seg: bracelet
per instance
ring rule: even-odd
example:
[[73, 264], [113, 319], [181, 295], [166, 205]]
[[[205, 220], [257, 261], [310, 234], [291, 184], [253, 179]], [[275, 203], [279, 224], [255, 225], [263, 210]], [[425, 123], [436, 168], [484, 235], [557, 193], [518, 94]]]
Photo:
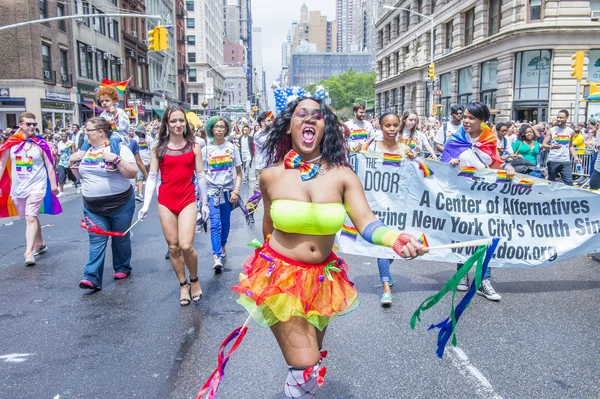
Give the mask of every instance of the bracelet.
[[118, 154], [113, 162], [115, 166], [119, 166], [118, 165], [121, 161], [121, 159], [119, 155]]

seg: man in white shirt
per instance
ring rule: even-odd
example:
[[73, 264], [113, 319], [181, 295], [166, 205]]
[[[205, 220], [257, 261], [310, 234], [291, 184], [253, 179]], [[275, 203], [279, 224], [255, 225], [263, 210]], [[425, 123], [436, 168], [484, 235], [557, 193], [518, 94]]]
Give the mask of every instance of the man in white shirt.
[[[255, 149], [254, 158], [255, 156], [255, 174], [256, 180], [253, 192], [256, 193], [260, 192], [260, 188], [259, 184], [260, 180], [260, 175], [263, 169], [266, 168], [268, 160], [268, 154], [265, 153], [265, 146], [269, 133], [269, 128], [273, 121], [267, 112], [263, 112], [258, 116], [257, 121], [262, 129], [255, 133], [253, 140]], [[260, 196], [247, 204], [251, 209], [255, 209], [259, 202], [261, 197]]]
[[366, 108], [365, 104], [355, 104], [353, 107], [354, 119], [345, 123], [350, 131], [350, 136], [347, 140], [349, 147], [351, 151], [360, 151], [367, 141], [375, 135], [373, 127], [365, 118]]
[[458, 131], [462, 125], [462, 118], [463, 110], [461, 106], [456, 104], [451, 106], [450, 111], [451, 120], [443, 124], [438, 130], [434, 139], [435, 147], [438, 152], [443, 152], [444, 146], [446, 142], [450, 136]]
[[250, 165], [254, 156], [253, 137], [249, 136], [250, 130], [250, 126], [245, 124], [242, 128], [242, 135], [239, 139], [240, 146], [240, 150], [242, 162], [243, 178], [243, 183], [249, 183], [249, 175]]
[[559, 174], [565, 185], [573, 186], [572, 173], [572, 163], [570, 154], [577, 163], [581, 163], [581, 161], [576, 153], [573, 144], [574, 131], [571, 128], [567, 127], [567, 123], [569, 112], [563, 109], [558, 112], [556, 119], [556, 126], [550, 129], [543, 142], [542, 147], [549, 151], [547, 164], [549, 181], [556, 181]]

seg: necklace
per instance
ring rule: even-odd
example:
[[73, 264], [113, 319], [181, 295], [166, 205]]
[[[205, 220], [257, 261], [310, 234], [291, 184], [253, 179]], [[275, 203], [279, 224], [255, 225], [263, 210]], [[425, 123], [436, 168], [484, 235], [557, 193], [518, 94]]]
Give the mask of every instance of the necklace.
[[[305, 162], [314, 163], [318, 165], [319, 165], [318, 172], [316, 172], [320, 175], [322, 175], [326, 174], [327, 170], [321, 165], [320, 160], [321, 162], [322, 156], [323, 155], [319, 155], [319, 156], [310, 160], [309, 160]], [[318, 160], [319, 162], [317, 162]]]

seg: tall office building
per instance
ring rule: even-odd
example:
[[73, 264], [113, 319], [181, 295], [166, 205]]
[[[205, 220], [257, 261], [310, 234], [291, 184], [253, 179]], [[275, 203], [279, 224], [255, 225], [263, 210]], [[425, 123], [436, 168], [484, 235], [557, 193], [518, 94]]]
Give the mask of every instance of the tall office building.
[[222, 0], [224, 23], [224, 34], [232, 45], [238, 44], [244, 46], [246, 50], [246, 63], [247, 91], [250, 96], [253, 92], [253, 85], [254, 75], [253, 62], [252, 25], [251, 0]]
[[362, 51], [361, 39], [362, 39], [361, 27], [363, 24], [363, 0], [336, 0], [336, 7], [337, 43], [336, 47], [338, 52], [357, 52]]
[[266, 110], [266, 94], [263, 90], [263, 86], [265, 85], [264, 78], [262, 43], [262, 27], [252, 27], [252, 36], [253, 50], [252, 54], [253, 60], [252, 64], [254, 69], [254, 93], [249, 94], [255, 97], [250, 99], [254, 104], [258, 105], [260, 110], [262, 111]]

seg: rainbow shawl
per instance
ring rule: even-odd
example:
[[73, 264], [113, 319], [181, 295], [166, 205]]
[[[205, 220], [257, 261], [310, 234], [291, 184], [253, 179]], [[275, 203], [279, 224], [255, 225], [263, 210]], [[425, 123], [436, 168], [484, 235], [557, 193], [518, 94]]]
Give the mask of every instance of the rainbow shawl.
[[[5, 170], [0, 179], [0, 188], [4, 194], [0, 199], [0, 218], [18, 216], [18, 213], [10, 195], [11, 189], [11, 161], [9, 157]], [[24, 146], [27, 141], [37, 144], [44, 152], [48, 159], [52, 160], [53, 158], [50, 148], [44, 139], [40, 136], [32, 136], [28, 138], [19, 130], [16, 133], [9, 137], [6, 141], [0, 148], [0, 156], [4, 151], [8, 151], [13, 147], [19, 145]], [[49, 179], [48, 181], [46, 194], [40, 212], [46, 214], [56, 215], [62, 213], [62, 208], [60, 203], [56, 196], [51, 192]], [[53, 178], [57, 179], [56, 174]]]
[[497, 150], [497, 138], [491, 129], [488, 128], [484, 129], [476, 143], [471, 143], [464, 128], [461, 126], [459, 130], [450, 137], [446, 143], [442, 155], [441, 161], [447, 163], [452, 159], [458, 159], [461, 153], [470, 148], [476, 147], [491, 157], [493, 161], [491, 165], [499, 164], [503, 164]]

